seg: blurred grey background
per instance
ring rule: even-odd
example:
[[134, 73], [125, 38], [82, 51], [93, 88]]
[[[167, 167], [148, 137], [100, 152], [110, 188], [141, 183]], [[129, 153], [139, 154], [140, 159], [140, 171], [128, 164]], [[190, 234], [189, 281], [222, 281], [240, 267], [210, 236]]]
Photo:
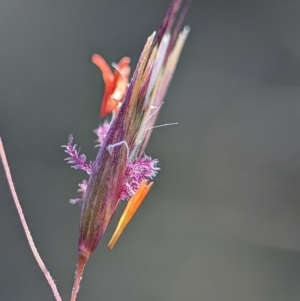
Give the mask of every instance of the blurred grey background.
[[[154, 130], [147, 153], [160, 160], [161, 169], [149, 196], [113, 250], [109, 251], [106, 246], [121, 212], [120, 208], [101, 243], [87, 265], [78, 300], [208, 301], [265, 301], [300, 300], [300, 42], [300, 1], [276, 0], [226, 1], [205, 0], [193, 2], [186, 21], [192, 29], [157, 124], [179, 121], [179, 125]], [[66, 143], [69, 133], [73, 133], [76, 141], [90, 160], [96, 155], [93, 130], [100, 122], [98, 113], [103, 91], [101, 72], [89, 61], [92, 53], [101, 53], [110, 63], [125, 55], [132, 57], [134, 67], [147, 36], [157, 29], [170, 1], [154, 0], [66, 1], [0, 0], [0, 133], [5, 144], [16, 187], [31, 230], [41, 254], [56, 281], [64, 299], [69, 300], [77, 254], [77, 241], [80, 207], [69, 205], [68, 200], [77, 196], [77, 183], [86, 176], [83, 172], [73, 170], [62, 160], [66, 157], [60, 146]], [[0, 284], [1, 300], [53, 300], [52, 294], [28, 247], [1, 167], [0, 174]]]

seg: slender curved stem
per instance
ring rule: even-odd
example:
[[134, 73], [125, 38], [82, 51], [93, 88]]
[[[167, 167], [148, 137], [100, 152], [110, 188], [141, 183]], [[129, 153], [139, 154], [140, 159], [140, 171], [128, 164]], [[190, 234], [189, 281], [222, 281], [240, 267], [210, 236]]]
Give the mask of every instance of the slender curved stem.
[[55, 297], [56, 301], [63, 301], [58, 291], [55, 283], [38, 252], [30, 232], [21, 206], [16, 192], [10, 171], [3, 144], [0, 137], [0, 157], [1, 157], [4, 169], [9, 186], [19, 217], [25, 233], [27, 239], [32, 252], [36, 260], [46, 279], [50, 286]]

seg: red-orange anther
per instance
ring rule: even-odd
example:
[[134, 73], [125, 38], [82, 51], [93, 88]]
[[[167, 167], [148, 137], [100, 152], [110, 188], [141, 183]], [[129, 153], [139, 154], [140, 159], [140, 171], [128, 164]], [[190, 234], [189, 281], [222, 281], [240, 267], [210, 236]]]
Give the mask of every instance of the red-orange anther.
[[123, 57], [119, 62], [116, 67], [113, 73], [110, 67], [103, 58], [103, 57], [95, 53], [92, 57], [92, 62], [100, 69], [102, 73], [105, 86], [105, 90], [101, 106], [100, 114], [102, 117], [112, 112], [117, 114], [121, 103], [127, 91], [130, 73], [131, 70], [130, 65], [130, 61], [131, 61], [129, 57]]

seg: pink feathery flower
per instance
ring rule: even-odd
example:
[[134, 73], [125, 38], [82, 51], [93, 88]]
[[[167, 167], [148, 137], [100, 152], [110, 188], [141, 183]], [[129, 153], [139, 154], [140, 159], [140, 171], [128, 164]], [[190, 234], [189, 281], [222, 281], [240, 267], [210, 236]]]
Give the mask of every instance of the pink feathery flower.
[[[141, 159], [137, 159], [133, 162], [129, 162], [127, 166], [123, 181], [122, 188], [119, 198], [124, 201], [129, 199], [130, 197], [134, 195], [141, 183], [145, 180], [149, 180], [153, 179], [156, 175], [159, 168], [157, 167], [158, 161], [157, 159], [152, 159], [148, 156], [144, 155]], [[76, 169], [80, 169], [85, 171], [90, 175], [92, 163], [91, 161], [88, 166], [85, 162], [86, 158], [82, 153], [79, 157], [79, 151], [75, 150], [77, 145], [72, 145], [72, 138], [73, 137], [69, 136], [68, 144], [61, 146], [66, 148], [65, 152], [72, 156], [64, 160], [68, 160], [68, 163], [73, 164], [72, 168]], [[86, 189], [88, 181], [84, 180], [78, 184], [79, 189], [77, 191], [82, 194], [81, 198], [70, 199], [69, 202], [72, 204], [78, 204], [82, 203]]]
[[122, 189], [119, 196], [120, 200], [126, 200], [135, 194], [139, 187], [141, 183], [145, 180], [149, 180], [153, 179], [156, 175], [159, 168], [157, 167], [158, 161], [157, 159], [152, 160], [149, 156], [144, 155], [141, 159], [136, 159], [135, 161], [128, 164], [125, 173]]
[[70, 157], [69, 157], [64, 160], [67, 160], [69, 164], [72, 164], [71, 168], [78, 169], [84, 170], [89, 176], [91, 174], [92, 166], [93, 163], [91, 161], [88, 165], [86, 162], [86, 156], [83, 154], [80, 155], [80, 149], [78, 150], [76, 149], [77, 145], [73, 145], [73, 136], [71, 135], [69, 135], [67, 145], [63, 145], [62, 147], [66, 148], [65, 151]]
[[107, 121], [104, 121], [104, 123], [102, 125], [100, 124], [97, 129], [94, 130], [94, 132], [97, 136], [98, 138], [96, 142], [97, 142], [96, 147], [100, 147], [102, 144], [107, 135], [110, 125], [111, 124]]
[[[141, 159], [137, 159], [133, 162], [129, 161], [126, 170], [123, 181], [122, 188], [119, 198], [124, 201], [129, 199], [133, 195], [134, 195], [140, 185], [144, 180], [153, 179], [157, 173], [159, 169], [156, 165], [159, 163], [157, 159], [152, 160], [149, 156], [144, 155]], [[81, 151], [76, 149], [77, 145], [73, 145], [73, 136], [69, 135], [68, 141], [67, 145], [63, 145], [62, 147], [66, 148], [65, 152], [71, 157], [66, 158], [69, 164], [73, 164], [72, 168], [84, 170], [90, 176], [93, 162], [91, 160], [89, 164], [86, 163], [86, 156], [83, 154], [79, 154]], [[101, 146], [106, 135], [110, 125], [108, 122], [104, 122], [104, 124], [99, 126], [97, 130], [93, 131], [99, 136], [99, 146]], [[86, 189], [87, 185], [87, 181], [83, 179], [82, 183], [78, 184], [79, 188], [77, 191], [82, 193], [82, 197], [68, 200], [72, 204], [78, 204], [82, 203]]]
[[77, 191], [81, 193], [82, 194], [81, 198], [70, 199], [69, 202], [72, 204], [78, 204], [82, 203], [86, 189], [87, 185], [87, 181], [85, 180], [82, 181], [82, 182], [78, 184], [78, 188], [79, 187]]

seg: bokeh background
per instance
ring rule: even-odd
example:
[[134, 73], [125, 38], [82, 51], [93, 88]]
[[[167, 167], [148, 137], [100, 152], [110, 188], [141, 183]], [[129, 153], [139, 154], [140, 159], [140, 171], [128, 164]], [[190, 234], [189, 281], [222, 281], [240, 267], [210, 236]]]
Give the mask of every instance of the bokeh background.
[[[149, 196], [113, 250], [109, 251], [106, 246], [122, 210], [118, 211], [101, 243], [87, 265], [78, 300], [210, 301], [266, 301], [299, 300], [300, 296], [300, 9], [300, 0], [257, 0], [229, 1], [204, 0], [193, 2], [186, 21], [192, 29], [157, 124], [176, 122], [180, 125], [154, 130], [147, 153], [160, 159], [161, 169]], [[63, 160], [65, 155], [61, 147], [71, 132], [88, 158], [93, 159], [97, 151], [94, 147], [95, 136], [92, 131], [100, 122], [98, 113], [103, 91], [101, 72], [89, 61], [93, 52], [101, 53], [110, 63], [125, 55], [131, 56], [135, 65], [146, 38], [157, 28], [169, 4], [169, 0], [52, 1], [46, 0], [0, 0], [0, 134], [4, 141], [15, 183], [25, 214], [39, 250], [58, 285], [65, 301], [69, 299], [77, 254], [77, 242], [80, 207], [69, 205], [68, 200], [77, 196], [77, 185], [85, 176], [84, 172], [72, 170]], [[0, 173], [0, 300], [53, 300], [52, 294], [28, 247], [1, 168]]]

